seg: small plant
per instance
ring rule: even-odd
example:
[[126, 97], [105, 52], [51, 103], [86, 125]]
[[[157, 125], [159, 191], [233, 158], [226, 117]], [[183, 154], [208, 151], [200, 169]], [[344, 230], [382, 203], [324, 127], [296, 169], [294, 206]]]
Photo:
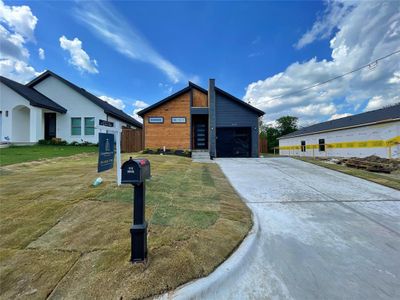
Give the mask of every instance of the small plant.
[[52, 138], [50, 142], [51, 145], [59, 145], [64, 146], [68, 144], [65, 140], [63, 140], [60, 138]]

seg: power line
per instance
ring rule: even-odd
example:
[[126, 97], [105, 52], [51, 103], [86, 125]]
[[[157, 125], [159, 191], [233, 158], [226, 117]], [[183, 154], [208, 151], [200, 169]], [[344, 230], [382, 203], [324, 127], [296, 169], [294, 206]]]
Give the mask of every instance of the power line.
[[292, 92], [278, 96], [268, 99], [269, 100], [273, 100], [292, 95], [297, 94], [302, 92], [316, 87], [330, 82], [343, 77], [361, 70], [365, 68], [369, 67], [372, 69], [374, 69], [379, 61], [387, 58], [395, 54], [396, 54], [400, 53], [400, 49], [396, 51], [384, 56], [377, 59], [369, 63], [358, 68], [343, 74], [321, 82], [316, 83], [308, 87]]

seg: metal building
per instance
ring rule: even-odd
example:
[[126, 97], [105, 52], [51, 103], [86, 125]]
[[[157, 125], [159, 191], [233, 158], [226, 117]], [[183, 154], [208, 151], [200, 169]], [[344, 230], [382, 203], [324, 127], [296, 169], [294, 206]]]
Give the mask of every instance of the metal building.
[[279, 138], [279, 155], [321, 157], [364, 157], [372, 155], [376, 155], [385, 158], [400, 158], [400, 104], [396, 104], [388, 107], [334, 120], [316, 124], [299, 130]]

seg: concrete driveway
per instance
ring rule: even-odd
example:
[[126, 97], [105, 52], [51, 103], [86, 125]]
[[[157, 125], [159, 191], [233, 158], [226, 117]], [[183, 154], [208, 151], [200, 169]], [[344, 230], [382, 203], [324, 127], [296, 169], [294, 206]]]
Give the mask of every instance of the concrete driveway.
[[217, 159], [218, 164], [236, 189], [245, 199], [259, 221], [260, 229], [256, 249], [252, 252], [253, 258], [229, 287], [222, 287], [218, 296], [236, 299], [400, 299], [400, 192], [357, 178], [290, 158], [265, 158], [261, 159]]

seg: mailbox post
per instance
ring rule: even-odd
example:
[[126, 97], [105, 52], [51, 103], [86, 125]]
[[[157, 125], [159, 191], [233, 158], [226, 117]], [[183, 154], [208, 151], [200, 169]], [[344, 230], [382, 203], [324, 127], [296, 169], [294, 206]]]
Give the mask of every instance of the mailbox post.
[[145, 180], [151, 178], [150, 169], [150, 162], [146, 159], [137, 159], [133, 160], [132, 157], [121, 166], [121, 184], [132, 184], [134, 189], [133, 194], [133, 222], [130, 230], [131, 236], [131, 262], [144, 262], [147, 258], [147, 223], [145, 220]]

